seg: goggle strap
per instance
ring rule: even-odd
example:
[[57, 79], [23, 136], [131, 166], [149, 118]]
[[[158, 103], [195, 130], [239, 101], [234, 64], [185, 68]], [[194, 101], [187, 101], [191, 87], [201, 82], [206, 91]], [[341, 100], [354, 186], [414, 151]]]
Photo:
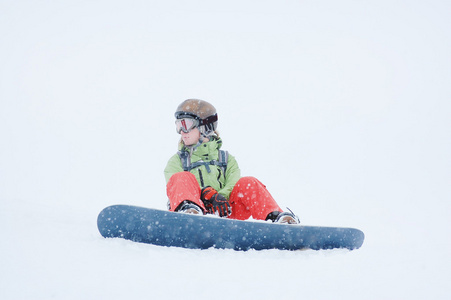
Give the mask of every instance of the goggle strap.
[[216, 122], [218, 119], [217, 113], [213, 115], [208, 117], [204, 119], [200, 120], [199, 125], [204, 125]]
[[194, 119], [199, 120], [199, 117], [197, 115], [187, 112], [176, 112], [175, 115], [176, 119], [190, 118]]

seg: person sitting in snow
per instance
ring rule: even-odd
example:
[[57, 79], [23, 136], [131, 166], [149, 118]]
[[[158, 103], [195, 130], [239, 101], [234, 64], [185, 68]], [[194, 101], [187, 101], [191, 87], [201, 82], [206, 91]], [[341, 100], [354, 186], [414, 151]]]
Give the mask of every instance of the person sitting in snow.
[[225, 151], [221, 150], [222, 141], [216, 130], [218, 123], [218, 118], [215, 107], [206, 101], [195, 99], [188, 99], [181, 103], [176, 110], [175, 115], [176, 132], [181, 135], [178, 152], [170, 158], [164, 171], [167, 184], [168, 207], [170, 211], [195, 214], [213, 214], [232, 219], [245, 220], [251, 218], [258, 220], [270, 220], [277, 223], [298, 224], [300, 219], [291, 212], [284, 212], [279, 206], [264, 185], [257, 179], [253, 177], [241, 177], [239, 168], [236, 159]]

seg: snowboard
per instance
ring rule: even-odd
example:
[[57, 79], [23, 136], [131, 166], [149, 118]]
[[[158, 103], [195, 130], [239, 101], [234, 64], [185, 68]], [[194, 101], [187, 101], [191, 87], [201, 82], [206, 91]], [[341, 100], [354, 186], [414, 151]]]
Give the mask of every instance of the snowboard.
[[102, 210], [98, 217], [97, 224], [101, 235], [106, 238], [122, 238], [136, 242], [147, 243], [162, 246], [196, 249], [205, 249], [212, 248], [241, 250], [245, 251], [252, 249], [259, 250], [270, 249], [291, 250], [310, 249], [317, 250], [324, 249], [345, 248], [351, 250], [361, 247], [364, 240], [364, 233], [358, 229], [348, 228], [308, 226], [280, 224], [261, 221], [247, 221], [235, 220], [209, 215], [197, 215], [173, 212], [127, 205], [113, 205]]

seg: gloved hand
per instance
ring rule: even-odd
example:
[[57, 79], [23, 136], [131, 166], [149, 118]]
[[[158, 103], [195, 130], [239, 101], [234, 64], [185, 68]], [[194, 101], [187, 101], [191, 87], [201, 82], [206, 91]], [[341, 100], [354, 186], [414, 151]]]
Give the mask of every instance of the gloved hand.
[[212, 214], [218, 213], [220, 217], [224, 217], [228, 216], [231, 212], [231, 208], [230, 204], [227, 199], [216, 191], [216, 190], [209, 186], [206, 186], [201, 191], [201, 198], [207, 211]]

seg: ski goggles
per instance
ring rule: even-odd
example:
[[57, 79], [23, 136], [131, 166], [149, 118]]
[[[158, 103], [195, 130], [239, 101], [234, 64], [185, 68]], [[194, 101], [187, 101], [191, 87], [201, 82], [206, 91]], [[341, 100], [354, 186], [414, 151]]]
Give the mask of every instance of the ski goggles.
[[199, 121], [195, 119], [189, 118], [184, 118], [180, 119], [176, 119], [175, 123], [176, 125], [176, 129], [177, 133], [181, 134], [181, 130], [182, 131], [186, 133], [190, 132], [191, 130], [199, 125]]

